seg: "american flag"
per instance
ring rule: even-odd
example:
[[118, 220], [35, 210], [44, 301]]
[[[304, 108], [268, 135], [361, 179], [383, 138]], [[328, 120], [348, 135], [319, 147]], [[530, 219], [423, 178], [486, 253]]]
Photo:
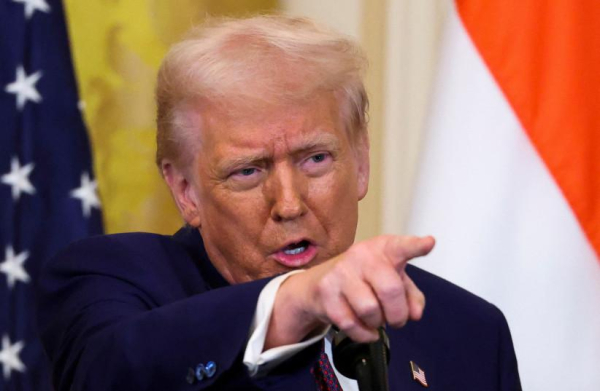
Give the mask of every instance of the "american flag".
[[412, 361], [410, 361], [411, 370], [413, 375], [413, 379], [419, 382], [422, 386], [427, 387], [428, 387], [428, 384], [425, 377], [425, 373], [417, 364]]
[[82, 118], [71, 58], [63, 7], [60, 0], [0, 0], [0, 259], [0, 390], [39, 391], [50, 390], [49, 372], [41, 345], [36, 336], [34, 305], [34, 288], [41, 265], [59, 249], [75, 239], [102, 232], [100, 204], [92, 171], [89, 142]]

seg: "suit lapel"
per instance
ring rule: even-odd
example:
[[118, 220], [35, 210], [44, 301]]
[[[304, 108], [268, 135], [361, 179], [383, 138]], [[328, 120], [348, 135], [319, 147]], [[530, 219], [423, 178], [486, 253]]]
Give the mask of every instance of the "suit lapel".
[[[406, 326], [400, 329], [396, 329], [386, 328], [390, 337], [390, 355], [391, 357], [389, 369], [390, 391], [414, 391], [435, 390], [440, 388], [436, 387], [435, 374], [435, 360], [418, 343], [419, 339], [418, 322], [409, 322]], [[424, 387], [420, 382], [414, 379], [410, 363], [412, 361], [417, 364], [424, 372], [428, 387]]]

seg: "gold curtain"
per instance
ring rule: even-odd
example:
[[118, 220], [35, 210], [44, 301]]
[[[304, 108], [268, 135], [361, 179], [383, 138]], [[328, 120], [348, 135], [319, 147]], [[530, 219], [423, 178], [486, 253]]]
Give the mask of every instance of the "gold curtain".
[[278, 0], [65, 0], [65, 5], [72, 51], [84, 114], [90, 135], [100, 196], [102, 201], [106, 232], [145, 231], [170, 234], [183, 224], [154, 163], [155, 143], [155, 107], [153, 97], [156, 72], [168, 47], [192, 26], [202, 22], [207, 15], [227, 15], [236, 16], [276, 11], [278, 7]]

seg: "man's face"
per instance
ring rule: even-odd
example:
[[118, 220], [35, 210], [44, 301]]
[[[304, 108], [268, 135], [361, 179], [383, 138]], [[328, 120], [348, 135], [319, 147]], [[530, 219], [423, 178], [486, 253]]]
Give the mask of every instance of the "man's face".
[[229, 282], [237, 283], [270, 276], [295, 269], [314, 266], [346, 250], [354, 241], [358, 215], [358, 201], [366, 195], [368, 180], [368, 142], [365, 136], [354, 141], [343, 127], [338, 110], [338, 103], [332, 94], [321, 94], [307, 104], [283, 106], [250, 115], [241, 120], [232, 118], [215, 107], [204, 107], [199, 113], [203, 123], [194, 125], [195, 129], [202, 127], [193, 167], [175, 187], [167, 177], [186, 222], [200, 228], [210, 260]]

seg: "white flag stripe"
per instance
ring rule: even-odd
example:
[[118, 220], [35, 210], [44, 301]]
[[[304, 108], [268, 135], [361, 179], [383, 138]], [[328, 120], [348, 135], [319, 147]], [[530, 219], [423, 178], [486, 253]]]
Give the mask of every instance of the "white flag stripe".
[[[454, 9], [447, 26], [446, 40], [425, 141], [408, 232], [416, 234], [432, 234], [439, 240], [432, 255], [415, 263], [451, 280], [498, 305], [507, 316], [515, 342], [523, 386], [527, 390], [594, 390], [600, 382], [600, 374], [597, 370], [600, 360], [600, 264], [558, 187], [533, 147], [493, 78], [477, 53]], [[567, 373], [566, 365], [587, 375], [574, 378]]]

